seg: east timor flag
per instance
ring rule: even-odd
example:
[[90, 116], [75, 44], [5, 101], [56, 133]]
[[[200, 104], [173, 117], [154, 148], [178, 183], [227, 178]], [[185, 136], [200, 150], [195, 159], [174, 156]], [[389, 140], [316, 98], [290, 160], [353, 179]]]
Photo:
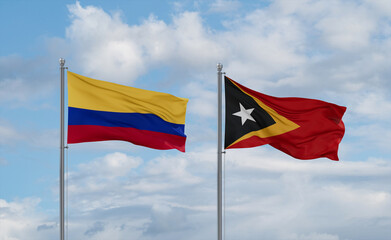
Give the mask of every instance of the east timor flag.
[[185, 122], [186, 107], [188, 99], [180, 98], [169, 94], [145, 90], [93, 79], [73, 73], [68, 71], [68, 143], [75, 143], [99, 141], [112, 140], [121, 140], [130, 142], [134, 144], [156, 149], [177, 149], [183, 152], [185, 151], [185, 146], [186, 136], [184, 132]]
[[226, 119], [225, 130], [225, 149], [236, 148], [245, 148], [258, 146], [268, 144], [286, 153], [295, 158], [302, 159], [312, 159], [324, 157], [334, 160], [338, 160], [338, 147], [344, 135], [345, 129], [342, 117], [346, 111], [346, 107], [339, 106], [334, 104], [318, 100], [292, 97], [286, 98], [281, 98], [269, 96], [252, 90], [241, 85], [226, 76], [225, 79]]

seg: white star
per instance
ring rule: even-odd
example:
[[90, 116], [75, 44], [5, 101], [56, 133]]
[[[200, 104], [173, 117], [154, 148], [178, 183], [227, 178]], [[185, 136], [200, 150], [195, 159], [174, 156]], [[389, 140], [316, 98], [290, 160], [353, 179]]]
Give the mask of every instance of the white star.
[[254, 109], [254, 108], [249, 109], [245, 109], [241, 104], [242, 103], [239, 103], [240, 107], [240, 111], [232, 114], [241, 118], [242, 126], [243, 126], [246, 121], [246, 120], [250, 120], [256, 122], [254, 118], [251, 115], [251, 114]]

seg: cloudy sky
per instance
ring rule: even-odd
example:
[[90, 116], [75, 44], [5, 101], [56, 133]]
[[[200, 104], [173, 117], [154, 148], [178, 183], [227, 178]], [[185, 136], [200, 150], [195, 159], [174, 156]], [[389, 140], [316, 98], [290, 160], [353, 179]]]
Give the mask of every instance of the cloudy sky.
[[391, 2], [387, 0], [279, 0], [273, 1], [201, 0], [168, 1], [118, 0], [42, 1], [0, 0], [0, 240], [30, 239], [51, 240], [59, 237], [59, 201], [58, 186], [59, 164], [59, 58], [64, 57], [69, 70], [93, 78], [151, 90], [166, 92], [189, 99], [186, 120], [187, 141], [185, 154], [175, 150], [159, 151], [116, 141], [70, 145], [66, 154], [68, 174], [68, 239], [133, 239], [138, 240], [217, 239], [216, 187], [217, 95], [216, 63], [221, 62], [227, 75], [245, 86], [267, 94], [281, 97], [292, 96], [319, 99], [348, 107], [344, 119], [346, 132], [339, 151], [340, 162], [321, 159], [306, 161], [296, 160], [268, 146], [249, 149], [229, 150], [225, 156], [225, 239], [265, 240], [391, 240]]

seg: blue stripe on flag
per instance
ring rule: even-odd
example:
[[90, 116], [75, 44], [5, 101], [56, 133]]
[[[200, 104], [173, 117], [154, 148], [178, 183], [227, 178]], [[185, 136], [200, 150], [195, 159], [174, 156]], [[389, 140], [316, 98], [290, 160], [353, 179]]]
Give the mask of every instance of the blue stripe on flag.
[[93, 125], [111, 127], [127, 127], [134, 128], [142, 130], [146, 130], [165, 133], [186, 137], [184, 133], [184, 124], [176, 124], [165, 121], [159, 117], [153, 114], [131, 113], [112, 112], [100, 111], [76, 108], [72, 107], [68, 107], [68, 125]]

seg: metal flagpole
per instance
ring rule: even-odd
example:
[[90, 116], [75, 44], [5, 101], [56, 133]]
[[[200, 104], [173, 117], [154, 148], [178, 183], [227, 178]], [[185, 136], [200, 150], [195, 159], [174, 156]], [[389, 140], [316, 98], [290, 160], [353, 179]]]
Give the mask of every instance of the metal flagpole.
[[65, 149], [64, 142], [64, 84], [65, 86], [64, 81], [65, 59], [61, 58], [59, 60], [60, 65], [61, 85], [61, 103], [60, 124], [60, 180], [59, 184], [60, 192], [60, 240], [64, 240], [65, 233], [64, 228], [64, 147]]
[[218, 227], [218, 240], [222, 240], [222, 75], [222, 71], [223, 65], [220, 63], [217, 64], [218, 90], [218, 147], [217, 156], [218, 166], [217, 173], [218, 199], [217, 203]]

